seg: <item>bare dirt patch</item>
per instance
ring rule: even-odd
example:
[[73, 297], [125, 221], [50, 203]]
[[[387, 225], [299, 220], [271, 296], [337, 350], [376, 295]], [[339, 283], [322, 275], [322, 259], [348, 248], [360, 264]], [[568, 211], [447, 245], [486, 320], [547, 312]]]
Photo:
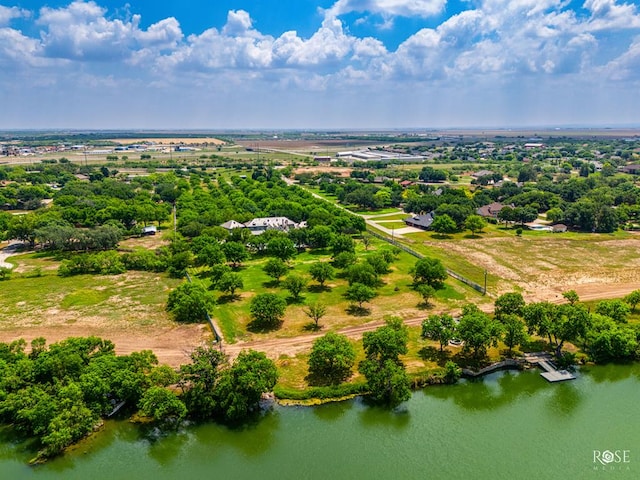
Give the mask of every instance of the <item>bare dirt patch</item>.
[[471, 263], [502, 279], [497, 288], [497, 295], [516, 288], [520, 289], [529, 301], [551, 300], [560, 297], [562, 292], [572, 289], [594, 298], [611, 298], [621, 296], [640, 287], [640, 238], [614, 239], [593, 236], [583, 239], [570, 239], [555, 237], [544, 237], [516, 238], [508, 237], [467, 240], [456, 242], [424, 242], [429, 246], [444, 248], [465, 258]]
[[353, 169], [348, 167], [333, 167], [329, 165], [325, 166], [301, 167], [293, 170], [293, 174], [299, 174], [308, 173], [315, 174], [328, 173], [342, 177], [347, 178], [349, 177]]
[[60, 325], [58, 326], [32, 326], [27, 329], [15, 328], [0, 331], [0, 342], [9, 342], [23, 337], [29, 344], [34, 338], [44, 337], [49, 344], [71, 337], [97, 336], [112, 341], [115, 345], [117, 354], [124, 355], [143, 350], [152, 350], [158, 358], [160, 363], [176, 367], [189, 362], [189, 353], [197, 346], [210, 337], [210, 333], [206, 325], [178, 325], [171, 327], [153, 328], [146, 331], [122, 331], [107, 327], [100, 327], [84, 325]]

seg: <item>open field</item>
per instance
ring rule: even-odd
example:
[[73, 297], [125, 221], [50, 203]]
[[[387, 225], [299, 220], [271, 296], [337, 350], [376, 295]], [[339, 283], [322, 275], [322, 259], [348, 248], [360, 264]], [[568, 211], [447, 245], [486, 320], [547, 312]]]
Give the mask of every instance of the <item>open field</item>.
[[58, 262], [51, 257], [27, 254], [11, 257], [11, 262], [17, 266], [12, 279], [1, 283], [2, 293], [0, 297], [0, 341], [7, 342], [20, 338], [31, 339], [42, 336], [50, 343], [72, 336], [96, 335], [114, 341], [118, 352], [124, 354], [145, 349], [153, 350], [161, 362], [176, 366], [189, 361], [186, 354], [210, 334], [205, 325], [181, 325], [173, 321], [164, 309], [168, 292], [179, 284], [180, 280], [170, 279], [164, 274], [154, 274], [143, 272], [130, 272], [114, 276], [82, 275], [64, 278], [56, 276]]
[[428, 233], [412, 234], [413, 247], [422, 252], [442, 259], [445, 264], [478, 282], [483, 278], [484, 270], [488, 271], [490, 292], [496, 295], [512, 290], [520, 290], [529, 301], [550, 300], [561, 297], [562, 292], [573, 289], [584, 299], [620, 297], [640, 287], [640, 277], [637, 272], [640, 265], [640, 235], [622, 232], [615, 234], [553, 234], [535, 231], [535, 235], [510, 236], [488, 235], [473, 239], [435, 240]]
[[[408, 272], [415, 262], [415, 258], [402, 252], [391, 267], [391, 272], [382, 277], [383, 285], [377, 289], [378, 296], [366, 305], [368, 311], [366, 315], [354, 315], [347, 312], [350, 303], [343, 297], [348, 285], [346, 280], [339, 278], [327, 282], [325, 289], [310, 281], [307, 291], [302, 292], [302, 299], [296, 302], [290, 299], [283, 324], [278, 330], [265, 333], [251, 332], [248, 326], [250, 322], [249, 302], [257, 293], [270, 292], [286, 297], [290, 294], [264, 273], [262, 268], [267, 259], [261, 258], [247, 262], [239, 271], [244, 281], [244, 286], [237, 300], [230, 301], [222, 296], [211, 313], [220, 325], [227, 342], [256, 342], [275, 338], [280, 339], [311, 335], [308, 329], [310, 320], [304, 313], [305, 303], [320, 302], [327, 306], [327, 315], [319, 322], [323, 327], [323, 332], [361, 326], [376, 321], [381, 322], [386, 316], [393, 315], [404, 319], [421, 318], [429, 312], [460, 308], [468, 300], [480, 301], [481, 297], [478, 293], [455, 281], [448, 282], [446, 288], [438, 292], [430, 309], [426, 311], [420, 304], [421, 300], [411, 287], [412, 280]], [[308, 268], [317, 261], [327, 260], [326, 254], [304, 253], [296, 257], [290, 272], [308, 276]], [[382, 242], [373, 240], [373, 247], [366, 253], [360, 244], [357, 253], [360, 258], [384, 246]], [[209, 286], [205, 275], [201, 280], [205, 286]]]

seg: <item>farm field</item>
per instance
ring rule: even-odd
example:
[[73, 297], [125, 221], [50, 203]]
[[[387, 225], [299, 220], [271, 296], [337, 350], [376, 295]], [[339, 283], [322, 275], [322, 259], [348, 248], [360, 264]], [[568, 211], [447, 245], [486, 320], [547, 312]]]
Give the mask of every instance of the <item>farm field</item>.
[[146, 349], [154, 351], [161, 363], [177, 366], [188, 361], [188, 352], [211, 334], [205, 325], [191, 324], [176, 324], [164, 309], [168, 292], [182, 281], [168, 278], [166, 274], [155, 274], [144, 272], [130, 272], [113, 276], [81, 275], [63, 278], [56, 275], [58, 263], [54, 258], [35, 254], [11, 256], [10, 261], [16, 265], [16, 272], [10, 280], [2, 283], [2, 294], [0, 298], [0, 342], [9, 342], [23, 337], [29, 343], [33, 338], [44, 337], [50, 343], [72, 336], [97, 336], [114, 341], [118, 354], [125, 354]]
[[573, 289], [584, 299], [620, 297], [639, 287], [638, 269], [640, 265], [640, 234], [620, 232], [613, 234], [553, 234], [541, 232], [526, 232], [520, 237], [510, 234], [499, 235], [499, 229], [495, 234], [479, 235], [477, 239], [459, 238], [448, 240], [435, 240], [428, 232], [408, 235], [412, 242], [412, 247], [421, 252], [441, 259], [446, 265], [477, 282], [481, 281], [486, 269], [488, 276], [489, 293], [497, 295], [513, 290], [521, 291], [528, 300], [535, 301], [560, 299], [562, 292]]

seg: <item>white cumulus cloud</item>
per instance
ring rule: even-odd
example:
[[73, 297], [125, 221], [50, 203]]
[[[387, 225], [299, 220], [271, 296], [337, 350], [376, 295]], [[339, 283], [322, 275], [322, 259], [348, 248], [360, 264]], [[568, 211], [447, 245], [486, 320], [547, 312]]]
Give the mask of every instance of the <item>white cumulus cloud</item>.
[[422, 17], [429, 17], [442, 12], [448, 0], [338, 0], [334, 5], [325, 11], [327, 17], [343, 15], [352, 12], [368, 12], [385, 16]]

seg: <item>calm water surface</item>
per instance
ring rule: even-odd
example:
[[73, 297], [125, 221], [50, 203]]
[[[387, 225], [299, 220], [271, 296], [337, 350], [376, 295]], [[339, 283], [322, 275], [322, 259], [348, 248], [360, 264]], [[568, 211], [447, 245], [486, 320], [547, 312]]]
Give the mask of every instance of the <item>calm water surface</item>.
[[[535, 479], [640, 479], [640, 365], [583, 368], [576, 381], [550, 385], [536, 372], [500, 372], [475, 382], [464, 381], [455, 386], [433, 387], [418, 392], [398, 410], [390, 411], [368, 406], [361, 399], [316, 407], [274, 407], [259, 423], [237, 430], [215, 425], [193, 426], [161, 438], [127, 422], [110, 422], [103, 432], [70, 454], [36, 468], [24, 466], [29, 457], [24, 445], [12, 443], [6, 431], [0, 433], [0, 479], [192, 479], [209, 478], [232, 479]], [[629, 463], [595, 467], [593, 459], [593, 450], [628, 450]]]

